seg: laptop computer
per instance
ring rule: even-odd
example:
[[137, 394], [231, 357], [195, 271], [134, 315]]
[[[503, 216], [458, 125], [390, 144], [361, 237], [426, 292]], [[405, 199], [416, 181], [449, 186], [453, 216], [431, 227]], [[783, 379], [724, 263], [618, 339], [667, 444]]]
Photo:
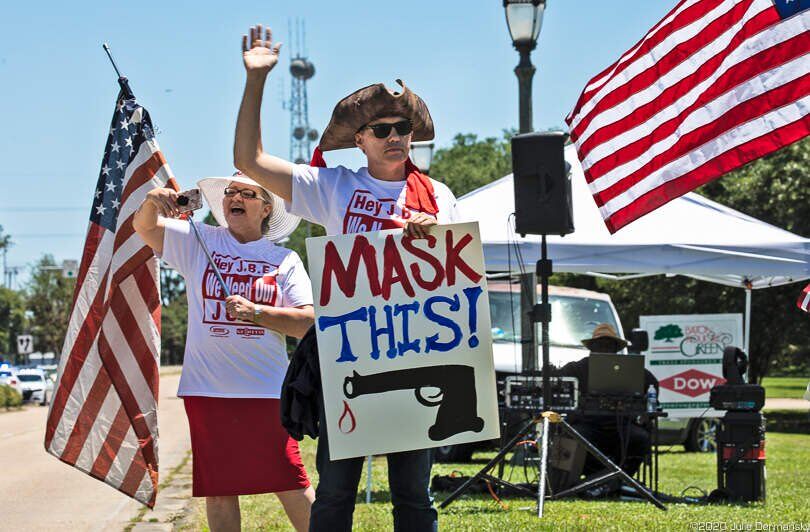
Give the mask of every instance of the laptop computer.
[[591, 354], [588, 358], [588, 393], [631, 394], [643, 394], [645, 381], [644, 362], [644, 355], [605, 354]]

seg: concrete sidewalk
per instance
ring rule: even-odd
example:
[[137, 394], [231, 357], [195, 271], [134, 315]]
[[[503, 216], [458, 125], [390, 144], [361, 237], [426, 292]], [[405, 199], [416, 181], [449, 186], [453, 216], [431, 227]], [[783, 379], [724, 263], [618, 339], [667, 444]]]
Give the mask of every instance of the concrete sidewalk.
[[810, 411], [810, 402], [804, 399], [788, 398], [774, 398], [772, 399], [766, 399], [765, 403], [764, 410], [799, 410]]

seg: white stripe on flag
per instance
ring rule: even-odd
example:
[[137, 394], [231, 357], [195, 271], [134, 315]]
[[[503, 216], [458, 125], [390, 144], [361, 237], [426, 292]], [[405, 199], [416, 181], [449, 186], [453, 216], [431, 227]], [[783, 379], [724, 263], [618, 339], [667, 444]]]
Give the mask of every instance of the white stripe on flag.
[[[643, 167], [655, 158], [669, 151], [684, 136], [716, 121], [736, 105], [757, 97], [807, 74], [807, 62], [810, 56], [805, 55], [761, 74], [746, 83], [726, 93], [704, 106], [696, 108], [691, 114], [683, 118], [678, 128], [669, 136], [653, 144], [641, 154], [595, 179], [590, 184], [594, 193], [608, 189], [629, 175]], [[652, 127], [656, 127], [651, 120]]]
[[[596, 162], [614, 151], [611, 147], [618, 143], [627, 145], [650, 134], [659, 125], [678, 116], [693, 103], [727, 71], [766, 49], [779, 44], [806, 31], [803, 25], [797, 23], [774, 26], [750, 38], [735, 49], [710, 76], [696, 85], [669, 105], [663, 105], [660, 111], [645, 122], [626, 131], [590, 150], [582, 162], [584, 168], [588, 169]], [[597, 115], [582, 133], [578, 142], [583, 143], [601, 128], [617, 122], [631, 115], [636, 109], [661, 97], [662, 92], [696, 71], [694, 63], [684, 62], [669, 73], [663, 76], [653, 85], [642, 90], [616, 106]], [[736, 27], [727, 32], [723, 38], [700, 51], [701, 55], [705, 51], [710, 52], [708, 59], [727, 47], [740, 28]]]
[[643, 44], [645, 42], [657, 34], [661, 28], [676, 18], [681, 13], [693, 5], [704, 0], [688, 0], [680, 5], [660, 22], [635, 46], [621, 57], [616, 63], [613, 69], [607, 72], [599, 78], [593, 80], [585, 87], [584, 92], [589, 92], [601, 86], [614, 75], [615, 71], [620, 67], [627, 62], [628, 58], [632, 57]]
[[730, 150], [764, 134], [806, 117], [810, 112], [810, 95], [777, 109], [730, 130], [691, 152], [684, 155], [654, 172], [631, 187], [625, 192], [605, 203], [600, 209], [603, 217], [607, 218], [636, 199], [670, 181], [676, 179], [697, 168], [714, 158]]
[[803, 301], [801, 307], [806, 311], [810, 312], [810, 292], [809, 292], [807, 293], [806, 293]]
[[[604, 97], [633, 79], [634, 77], [652, 67], [663, 57], [683, 42], [696, 36], [715, 20], [730, 10], [737, 4], [746, 0], [725, 0], [709, 13], [688, 26], [677, 30], [647, 53], [640, 57], [621, 72], [617, 74], [596, 93], [581, 109], [570, 125], [572, 129], [576, 129], [579, 124]], [[770, 4], [770, 0], [754, 0], [758, 7], [765, 3]]]

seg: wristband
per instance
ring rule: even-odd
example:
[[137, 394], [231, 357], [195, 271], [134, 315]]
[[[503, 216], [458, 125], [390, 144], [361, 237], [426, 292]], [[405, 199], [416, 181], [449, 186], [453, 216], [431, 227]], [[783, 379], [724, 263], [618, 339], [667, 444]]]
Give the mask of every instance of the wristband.
[[262, 309], [261, 305], [255, 304], [254, 307], [252, 321], [253, 323], [257, 323], [262, 311]]

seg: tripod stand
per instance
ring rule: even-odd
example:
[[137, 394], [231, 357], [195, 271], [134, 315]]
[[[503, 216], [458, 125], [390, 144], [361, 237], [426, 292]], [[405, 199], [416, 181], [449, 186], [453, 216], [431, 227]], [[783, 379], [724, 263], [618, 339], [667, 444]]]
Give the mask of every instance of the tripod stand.
[[[542, 380], [543, 412], [535, 415], [501, 449], [480, 471], [466, 481], [440, 504], [440, 508], [445, 508], [461, 495], [475, 482], [481, 479], [537, 499], [539, 517], [543, 516], [547, 475], [549, 435], [551, 424], [558, 425], [606, 467], [609, 472], [588, 478], [578, 485], [555, 494], [551, 498], [561, 498], [596, 486], [617, 477], [635, 488], [641, 496], [662, 510], [666, 510], [665, 506], [646, 488], [624, 471], [570, 425], [558, 414], [548, 409], [552, 408], [552, 398], [550, 381], [549, 324], [551, 317], [550, 306], [548, 300], [548, 282], [552, 272], [552, 261], [547, 258], [546, 234], [541, 235], [541, 259], [537, 264], [537, 274], [541, 279], [541, 304], [533, 306], [530, 312], [533, 323], [541, 322], [543, 367]], [[524, 441], [527, 437], [541, 422], [543, 427], [538, 437], [538, 448], [541, 452], [540, 470], [537, 493], [494, 476], [489, 473], [496, 465], [500, 464], [519, 442]]]

